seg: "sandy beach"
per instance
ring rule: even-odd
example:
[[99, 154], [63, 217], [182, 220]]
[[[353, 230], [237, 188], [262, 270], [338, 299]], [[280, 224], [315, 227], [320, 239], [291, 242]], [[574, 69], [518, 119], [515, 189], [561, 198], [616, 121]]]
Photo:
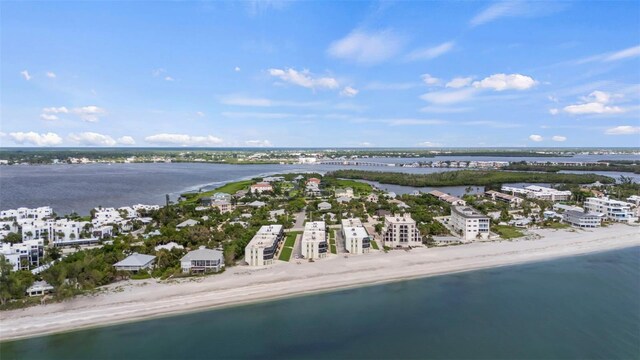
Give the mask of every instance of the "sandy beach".
[[424, 248], [405, 251], [376, 252], [364, 255], [347, 257], [334, 255], [313, 263], [304, 262], [300, 264], [279, 262], [269, 268], [253, 270], [243, 266], [230, 268], [220, 275], [163, 282], [152, 280], [119, 282], [103, 288], [97, 295], [81, 296], [65, 302], [38, 306], [25, 309], [0, 312], [0, 340], [8, 340], [140, 320], [206, 309], [243, 304], [306, 294], [465, 271], [540, 261], [636, 246], [640, 246], [640, 228], [626, 225], [614, 225], [606, 228], [587, 230], [537, 230], [532, 232], [542, 235], [540, 239], [530, 240], [476, 243], [465, 245], [437, 248]]

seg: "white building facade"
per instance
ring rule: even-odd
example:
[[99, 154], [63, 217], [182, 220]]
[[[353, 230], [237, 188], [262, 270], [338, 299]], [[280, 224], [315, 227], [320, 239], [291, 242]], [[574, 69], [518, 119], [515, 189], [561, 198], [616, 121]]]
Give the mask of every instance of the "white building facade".
[[587, 211], [593, 213], [598, 213], [603, 214], [605, 219], [616, 222], [633, 222], [637, 220], [632, 211], [632, 204], [622, 201], [605, 198], [590, 197], [586, 199], [584, 206]]
[[467, 242], [479, 239], [488, 239], [490, 234], [490, 218], [487, 216], [468, 206], [453, 206], [451, 209], [451, 213], [450, 224], [458, 234], [460, 234], [462, 239]]
[[255, 267], [259, 267], [273, 264], [278, 247], [284, 236], [284, 230], [282, 225], [265, 225], [260, 228], [256, 234], [245, 248], [245, 260], [249, 266]]
[[326, 257], [328, 248], [326, 225], [324, 221], [316, 221], [314, 222], [307, 222], [305, 225], [305, 229], [302, 236], [301, 247], [302, 256], [307, 259], [318, 259]]
[[394, 248], [397, 247], [402, 247], [404, 248], [409, 247], [422, 246], [422, 240], [418, 229], [415, 222], [408, 213], [401, 215], [385, 216], [385, 220], [382, 232], [382, 238], [385, 246]]
[[342, 219], [341, 231], [345, 246], [345, 250], [352, 254], [363, 254], [369, 252], [371, 245], [371, 238], [359, 219], [358, 218]]

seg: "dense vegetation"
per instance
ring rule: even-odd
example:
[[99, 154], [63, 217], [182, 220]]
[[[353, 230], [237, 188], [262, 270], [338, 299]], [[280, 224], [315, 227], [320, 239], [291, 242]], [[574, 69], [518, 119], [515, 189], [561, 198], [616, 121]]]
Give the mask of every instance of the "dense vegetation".
[[385, 184], [393, 184], [416, 187], [443, 186], [460, 186], [473, 185], [482, 186], [509, 183], [551, 183], [586, 184], [598, 181], [605, 184], [610, 184], [615, 182], [614, 178], [593, 174], [568, 174], [500, 171], [496, 170], [484, 171], [465, 170], [427, 174], [410, 174], [394, 172], [385, 172], [354, 170], [337, 170], [326, 175], [330, 177], [375, 181]]
[[528, 164], [523, 162], [521, 163], [512, 163], [502, 169], [508, 170], [527, 171], [552, 172], [556, 172], [564, 170], [579, 171], [607, 171], [640, 173], [640, 165], [634, 164], [599, 164], [576, 166], [544, 164]]

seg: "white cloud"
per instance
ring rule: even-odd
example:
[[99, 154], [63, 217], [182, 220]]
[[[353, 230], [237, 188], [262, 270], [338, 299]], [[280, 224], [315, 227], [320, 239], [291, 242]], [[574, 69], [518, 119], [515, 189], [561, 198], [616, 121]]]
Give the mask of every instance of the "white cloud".
[[235, 73], [236, 72], [240, 72], [241, 70], [241, 68], [237, 66], [234, 68]]
[[450, 88], [461, 88], [470, 85], [473, 79], [472, 77], [457, 77], [446, 83], [445, 87]]
[[200, 111], [196, 112], [196, 115], [200, 117], [204, 117], [205, 115], [205, 113]]
[[44, 113], [40, 115], [40, 118], [43, 120], [51, 121], [58, 120], [58, 116], [52, 114], [48, 114]]
[[217, 137], [211, 135], [205, 136], [194, 136], [183, 134], [177, 134], [163, 133], [161, 134], [157, 134], [145, 137], [145, 141], [152, 144], [163, 145], [195, 146], [213, 146], [221, 144], [223, 140]]
[[277, 69], [273, 68], [268, 70], [270, 75], [276, 77], [285, 82], [286, 82], [303, 87], [313, 89], [335, 89], [339, 87], [339, 83], [335, 78], [329, 77], [315, 77], [307, 70], [298, 71], [292, 68], [284, 69]]
[[563, 136], [556, 135], [552, 137], [552, 140], [558, 142], [563, 142], [567, 140], [567, 137]]
[[135, 145], [135, 141], [133, 137], [129, 136], [122, 136], [116, 140], [118, 144], [123, 145]]
[[97, 133], [93, 132], [85, 132], [77, 134], [69, 134], [69, 140], [70, 140], [81, 145], [94, 146], [112, 146], [116, 145], [116, 141], [110, 136]]
[[61, 144], [63, 140], [60, 136], [53, 132], [39, 134], [34, 132], [13, 132], [9, 133], [9, 137], [17, 144], [25, 145], [48, 146], [52, 146]]
[[440, 79], [437, 78], [432, 76], [429, 74], [424, 74], [420, 76], [422, 80], [426, 85], [436, 85], [440, 83]]
[[152, 70], [152, 74], [154, 77], [158, 77], [167, 72], [166, 71], [166, 70], [162, 68], [160, 68]]
[[332, 43], [327, 51], [330, 56], [337, 58], [344, 59], [364, 64], [375, 64], [383, 62], [396, 55], [402, 48], [404, 44], [404, 38], [396, 34], [390, 30], [386, 30], [374, 32], [366, 32], [362, 30], [354, 30], [345, 37]]
[[50, 71], [46, 73], [46, 76], [49, 78], [55, 78], [57, 77], [55, 73]]
[[167, 76], [163, 79], [166, 81], [172, 81], [176, 80], [174, 78], [170, 76]]
[[69, 111], [66, 107], [62, 106], [63, 107], [51, 107], [43, 108], [42, 111], [44, 113], [54, 114], [63, 113], [69, 113]]
[[394, 119], [384, 120], [391, 126], [404, 126], [425, 125], [438, 125], [445, 124], [446, 121], [435, 119], [419, 119], [403, 118], [398, 119]]
[[479, 13], [470, 20], [470, 26], [474, 27], [488, 23], [501, 18], [510, 17], [533, 17], [547, 15], [564, 9], [567, 5], [562, 3], [523, 1], [501, 1], [492, 4]]
[[420, 109], [420, 112], [429, 113], [457, 113], [466, 112], [471, 110], [471, 108], [465, 107], [456, 107], [436, 106], [427, 106]]
[[251, 119], [277, 119], [290, 118], [298, 115], [286, 113], [259, 112], [222, 112], [221, 115], [228, 118]]
[[32, 78], [32, 77], [27, 70], [24, 70], [19, 73], [23, 76], [23, 78], [28, 81]]
[[350, 86], [346, 86], [340, 93], [340, 95], [348, 97], [352, 97], [356, 96], [359, 92], [360, 91]]
[[271, 100], [263, 98], [254, 98], [244, 97], [233, 96], [227, 97], [222, 98], [220, 102], [227, 105], [241, 106], [260, 107], [266, 107], [273, 106], [273, 102]]
[[630, 126], [627, 125], [623, 126], [618, 126], [611, 128], [607, 129], [604, 134], [611, 135], [629, 135], [640, 134], [640, 126]]
[[594, 91], [588, 95], [590, 96], [583, 97], [583, 103], [579, 104], [570, 105], [563, 108], [564, 112], [574, 115], [601, 114], [615, 114], [624, 112], [625, 110], [618, 106], [611, 106], [607, 105], [611, 99], [611, 94], [601, 91]]
[[244, 142], [246, 146], [255, 147], [269, 147], [273, 146], [271, 142], [268, 140], [248, 140]]
[[88, 106], [73, 108], [71, 112], [79, 116], [83, 120], [89, 122], [96, 122], [100, 120], [98, 119], [106, 114], [106, 110], [97, 106], [92, 105]]
[[500, 73], [498, 74], [494, 74], [487, 77], [480, 81], [473, 82], [473, 86], [477, 88], [492, 89], [496, 91], [500, 91], [512, 89], [517, 90], [526, 90], [536, 85], [537, 83], [534, 79], [528, 76], [519, 74], [508, 74]]
[[613, 52], [604, 53], [595, 55], [575, 61], [574, 64], [583, 64], [593, 62], [610, 62], [623, 60], [633, 58], [640, 56], [640, 45]]
[[559, 113], [559, 109], [555, 108], [551, 108], [553, 109], [549, 109], [549, 113], [552, 115], [557, 115]]
[[605, 57], [604, 60], [606, 62], [621, 60], [640, 56], [640, 45], [639, 45], [616, 52]]
[[544, 138], [540, 135], [533, 134], [529, 136], [529, 138], [530, 140], [536, 142], [540, 142], [544, 140]]
[[441, 146], [441, 144], [429, 141], [426, 141], [418, 143], [418, 146], [425, 147], [437, 147]]
[[472, 97], [475, 93], [477, 89], [471, 88], [466, 88], [461, 90], [449, 91], [436, 91], [427, 93], [420, 96], [420, 98], [426, 101], [436, 104], [449, 104], [461, 102], [466, 100]]
[[428, 60], [436, 58], [447, 53], [453, 49], [455, 44], [452, 40], [451, 42], [446, 42], [433, 47], [415, 50], [407, 55], [407, 60], [411, 61], [422, 60]]

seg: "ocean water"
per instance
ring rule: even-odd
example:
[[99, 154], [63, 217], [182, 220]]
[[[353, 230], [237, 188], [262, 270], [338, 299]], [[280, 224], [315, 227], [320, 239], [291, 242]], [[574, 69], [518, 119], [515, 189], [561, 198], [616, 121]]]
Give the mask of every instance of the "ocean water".
[[0, 344], [0, 359], [224, 359], [247, 358], [274, 359], [639, 359], [640, 353], [640, 247], [537, 263], [455, 274], [306, 296], [48, 336]]

